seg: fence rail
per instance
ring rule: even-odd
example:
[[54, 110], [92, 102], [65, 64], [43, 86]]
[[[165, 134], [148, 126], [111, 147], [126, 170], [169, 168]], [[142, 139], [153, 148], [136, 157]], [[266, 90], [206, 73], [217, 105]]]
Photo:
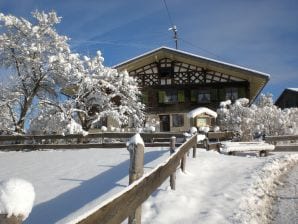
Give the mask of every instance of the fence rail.
[[[100, 133], [94, 133], [84, 136], [80, 134], [60, 135], [35, 135], [13, 136], [0, 136], [0, 142], [5, 142], [0, 145], [0, 150], [11, 151], [29, 150], [52, 149], [73, 149], [96, 148], [119, 148], [126, 147], [126, 140], [132, 137], [136, 133], [125, 133], [105, 132]], [[168, 146], [168, 143], [163, 141], [166, 137], [169, 143], [170, 136], [174, 136], [178, 138], [184, 139], [184, 135], [180, 133], [165, 133], [162, 132], [158, 133], [141, 133], [142, 137], [146, 143], [146, 147]], [[59, 140], [59, 139], [67, 141], [71, 140], [75, 140], [78, 142], [76, 144], [72, 143], [58, 144], [47, 142], [50, 140]], [[101, 143], [83, 143], [89, 139], [97, 139]], [[108, 139], [119, 139], [121, 142], [104, 142]], [[159, 142], [159, 139], [162, 139], [162, 142]], [[4, 143], [8, 141], [10, 143]]]
[[[275, 150], [273, 151], [298, 151], [298, 144], [293, 142], [297, 141], [296, 142], [298, 141], [298, 135], [285, 135], [283, 136], [265, 136], [265, 141], [267, 142], [275, 145]], [[281, 145], [278, 145], [277, 142], [281, 142], [282, 141], [291, 141], [294, 143], [289, 143]]]
[[[21, 140], [19, 141], [28, 140], [42, 140], [61, 139], [74, 139], [81, 138], [85, 139], [96, 138], [128, 138], [132, 137], [135, 133], [136, 132], [127, 132], [123, 133], [115, 132], [102, 132], [100, 133], [91, 133], [87, 135], [78, 134], [56, 135], [4, 135], [0, 135], [0, 141], [10, 141]], [[185, 137], [182, 133], [168, 132], [156, 132], [154, 133], [141, 133], [142, 138], [146, 139], [163, 138], [171, 138], [171, 136], [181, 137]]]

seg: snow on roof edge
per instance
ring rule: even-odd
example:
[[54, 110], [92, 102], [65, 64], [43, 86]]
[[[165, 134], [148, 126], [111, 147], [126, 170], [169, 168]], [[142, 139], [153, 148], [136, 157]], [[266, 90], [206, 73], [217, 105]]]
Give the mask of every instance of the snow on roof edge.
[[144, 56], [151, 54], [160, 50], [164, 49], [172, 51], [179, 53], [186, 54], [197, 58], [211, 61], [217, 63], [236, 68], [250, 72], [255, 73], [260, 75], [265, 76], [269, 79], [270, 78], [270, 74], [251, 69], [237, 65], [221, 61], [198, 55], [188, 52], [181, 50], [179, 50], [164, 46], [162, 46], [149, 51], [142, 54], [132, 58], [119, 63], [113, 66], [112, 67], [112, 68], [116, 68], [120, 66], [133, 61]]
[[298, 88], [286, 88], [289, 90], [298, 92]]

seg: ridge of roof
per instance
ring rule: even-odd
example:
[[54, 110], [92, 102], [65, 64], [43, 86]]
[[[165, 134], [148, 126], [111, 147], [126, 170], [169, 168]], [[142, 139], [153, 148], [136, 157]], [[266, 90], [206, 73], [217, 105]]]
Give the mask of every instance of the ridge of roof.
[[270, 74], [251, 69], [241, 66], [225, 62], [198, 55], [188, 52], [182, 50], [174, 49], [169, 47], [163, 46], [162, 46], [149, 51], [137, 56], [112, 66], [114, 68], [120, 67], [120, 66], [128, 63], [145, 56], [164, 49], [167, 50], [178, 53], [183, 54], [184, 54], [200, 59], [206, 60], [224, 65], [229, 66], [243, 70], [250, 72], [267, 77], [268, 80], [270, 78]]

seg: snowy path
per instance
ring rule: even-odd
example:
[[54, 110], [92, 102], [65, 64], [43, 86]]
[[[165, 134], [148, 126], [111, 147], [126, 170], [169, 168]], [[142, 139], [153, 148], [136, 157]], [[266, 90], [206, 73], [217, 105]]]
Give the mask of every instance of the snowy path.
[[276, 203], [273, 207], [273, 213], [274, 215], [273, 219], [272, 224], [277, 224], [281, 223], [286, 224], [294, 224], [292, 223], [298, 224], [298, 169], [298, 165], [297, 165], [292, 169], [285, 175], [280, 180], [284, 185], [280, 186], [276, 193], [278, 197]]
[[157, 197], [152, 197], [145, 203], [143, 207], [145, 215], [143, 218], [145, 224], [187, 223], [203, 223], [207, 224], [222, 223], [231, 223], [231, 218], [239, 203], [244, 191], [249, 187], [251, 176], [254, 170], [261, 167], [266, 159], [254, 157], [249, 158], [245, 157], [226, 156], [215, 152], [207, 152], [204, 150], [199, 150], [197, 159], [189, 159], [187, 166], [188, 173], [184, 174], [180, 172], [177, 178], [177, 191], [171, 191], [166, 183], [159, 191]]

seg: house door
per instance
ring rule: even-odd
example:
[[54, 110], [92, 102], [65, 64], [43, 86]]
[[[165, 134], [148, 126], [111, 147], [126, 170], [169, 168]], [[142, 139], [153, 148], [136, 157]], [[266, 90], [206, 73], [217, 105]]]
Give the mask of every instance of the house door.
[[163, 132], [169, 132], [170, 130], [170, 116], [168, 115], [161, 115], [159, 116], [160, 120], [160, 131]]

